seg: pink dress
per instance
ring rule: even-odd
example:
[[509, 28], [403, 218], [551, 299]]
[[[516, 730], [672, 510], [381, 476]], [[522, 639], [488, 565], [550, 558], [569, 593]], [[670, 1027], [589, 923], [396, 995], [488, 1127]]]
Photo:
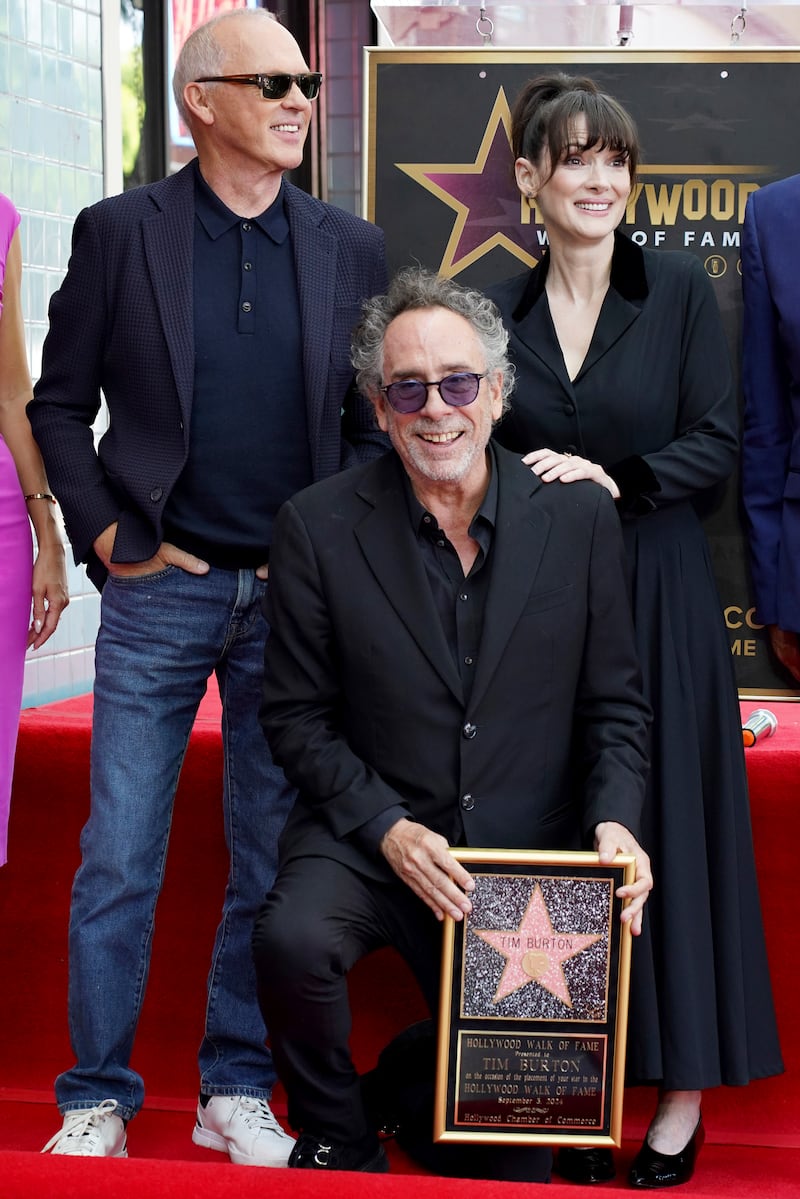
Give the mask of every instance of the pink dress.
[[[11, 453], [0, 434], [0, 865], [6, 861], [8, 814], [22, 690], [27, 636], [30, 620], [33, 554], [31, 532], [26, 505]], [[0, 321], [2, 317], [2, 285], [7, 254], [20, 218], [12, 203], [0, 193]]]

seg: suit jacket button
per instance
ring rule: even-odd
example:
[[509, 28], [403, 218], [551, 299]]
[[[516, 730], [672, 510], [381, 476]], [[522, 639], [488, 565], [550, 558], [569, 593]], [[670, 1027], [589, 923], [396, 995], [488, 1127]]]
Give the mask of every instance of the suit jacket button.
[[157, 502], [160, 501], [163, 495], [163, 489], [160, 487], [154, 487], [150, 493], [150, 497], [153, 502]]
[[463, 810], [468, 811], [474, 810], [475, 802], [471, 793], [465, 793], [461, 798], [460, 802]]
[[462, 734], [465, 739], [473, 739], [477, 733], [477, 726], [468, 722], [463, 727]]

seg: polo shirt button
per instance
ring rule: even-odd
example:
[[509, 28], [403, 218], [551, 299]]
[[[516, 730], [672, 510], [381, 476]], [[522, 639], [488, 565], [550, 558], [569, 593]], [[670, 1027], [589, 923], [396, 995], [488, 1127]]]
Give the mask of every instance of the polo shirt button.
[[477, 726], [468, 722], [463, 727], [462, 734], [465, 739], [473, 739], [477, 733]]
[[150, 497], [151, 501], [156, 502], [160, 501], [163, 495], [163, 489], [160, 487], [154, 487], [150, 493]]
[[473, 810], [475, 803], [474, 798], [471, 793], [465, 793], [461, 798], [460, 802], [463, 810], [468, 811]]
[[250, 271], [253, 269], [253, 265], [250, 261], [245, 261], [242, 268], [246, 271]]
[[251, 230], [251, 226], [250, 222], [245, 221], [242, 225], [242, 229], [247, 232]]
[[252, 308], [251, 302], [244, 301], [241, 306], [243, 312], [247, 313], [251, 312]]

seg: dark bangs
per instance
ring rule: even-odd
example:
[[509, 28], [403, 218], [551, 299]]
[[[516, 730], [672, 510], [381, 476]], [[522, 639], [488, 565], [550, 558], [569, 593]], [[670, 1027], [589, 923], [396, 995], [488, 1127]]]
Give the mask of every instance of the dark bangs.
[[[571, 148], [584, 151], [598, 145], [603, 149], [610, 149], [626, 156], [629, 165], [631, 184], [634, 183], [640, 155], [639, 142], [635, 122], [618, 102], [606, 94], [582, 89], [580, 80], [572, 80], [573, 87], [535, 106], [522, 133], [521, 155], [537, 167], [545, 154], [549, 159], [547, 179]], [[574, 134], [576, 125], [581, 117], [586, 125], [586, 138], [583, 145], [576, 145]]]

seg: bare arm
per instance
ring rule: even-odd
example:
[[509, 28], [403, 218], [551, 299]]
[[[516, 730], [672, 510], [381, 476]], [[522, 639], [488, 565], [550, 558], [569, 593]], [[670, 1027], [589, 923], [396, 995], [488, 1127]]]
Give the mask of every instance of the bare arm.
[[[0, 318], [0, 431], [11, 453], [24, 495], [46, 494], [50, 491], [41, 455], [34, 439], [26, 413], [26, 405], [33, 395], [26, 354], [20, 294], [22, 265], [18, 230], [12, 240], [7, 258], [3, 290], [3, 309]], [[44, 644], [56, 629], [61, 613], [69, 602], [64, 547], [52, 503], [45, 499], [28, 500], [28, 511], [36, 533], [38, 548], [33, 574], [33, 613], [28, 645], [37, 648]]]

